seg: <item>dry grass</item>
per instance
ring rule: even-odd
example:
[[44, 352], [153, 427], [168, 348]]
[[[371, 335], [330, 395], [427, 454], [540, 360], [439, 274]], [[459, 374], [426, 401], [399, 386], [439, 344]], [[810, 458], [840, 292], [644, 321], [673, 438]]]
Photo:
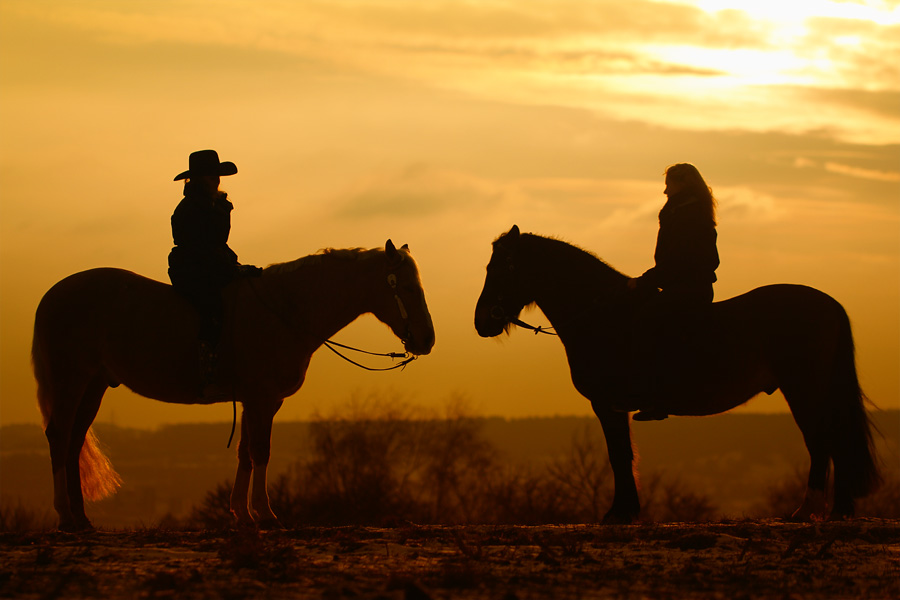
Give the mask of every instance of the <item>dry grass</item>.
[[616, 526], [435, 526], [303, 528], [273, 532], [241, 531], [176, 532], [157, 529], [92, 533], [80, 536], [55, 533], [0, 533], [0, 598], [154, 597], [203, 598], [252, 598], [275, 597], [314, 598], [588, 598], [615, 597], [742, 598], [795, 597], [812, 598], [894, 598], [900, 590], [900, 522], [895, 520], [863, 519], [840, 523], [794, 524], [775, 520]]

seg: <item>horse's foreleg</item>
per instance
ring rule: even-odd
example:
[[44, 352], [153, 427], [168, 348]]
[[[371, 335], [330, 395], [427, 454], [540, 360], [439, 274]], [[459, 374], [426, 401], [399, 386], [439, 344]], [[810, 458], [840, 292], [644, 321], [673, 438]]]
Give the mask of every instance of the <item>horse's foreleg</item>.
[[250, 500], [251, 507], [261, 527], [282, 527], [271, 508], [267, 490], [267, 467], [270, 457], [272, 425], [274, 416], [281, 404], [280, 400], [275, 407], [265, 407], [252, 411], [246, 411], [250, 436], [249, 443], [249, 451], [252, 464], [252, 488]]
[[239, 525], [247, 526], [252, 525], [254, 522], [249, 510], [249, 494], [252, 470], [252, 464], [249, 449], [248, 423], [245, 410], [242, 414], [241, 427], [241, 436], [238, 448], [238, 465], [230, 501], [230, 509]]
[[605, 435], [610, 463], [613, 471], [615, 488], [612, 506], [604, 517], [603, 524], [631, 523], [637, 520], [640, 512], [640, 505], [634, 473], [634, 455], [631, 438], [629, 416], [624, 413], [611, 412], [594, 404], [594, 410], [599, 419]]

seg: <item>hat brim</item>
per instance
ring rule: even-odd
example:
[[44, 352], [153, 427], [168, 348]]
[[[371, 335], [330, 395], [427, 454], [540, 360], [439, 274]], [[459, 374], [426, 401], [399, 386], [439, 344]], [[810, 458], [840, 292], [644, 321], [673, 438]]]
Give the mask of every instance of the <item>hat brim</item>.
[[236, 174], [238, 171], [236, 165], [232, 162], [226, 161], [218, 164], [216, 168], [210, 172], [193, 173], [189, 170], [182, 172], [175, 177], [173, 181], [177, 181], [194, 177], [210, 175], [227, 176]]

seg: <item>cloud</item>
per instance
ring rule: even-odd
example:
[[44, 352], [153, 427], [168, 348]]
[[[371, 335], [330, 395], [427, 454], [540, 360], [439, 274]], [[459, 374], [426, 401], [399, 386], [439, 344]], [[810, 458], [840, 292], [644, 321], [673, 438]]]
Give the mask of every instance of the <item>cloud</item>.
[[[835, 174], [876, 182], [893, 183], [900, 182], [900, 171], [857, 166], [831, 160], [817, 161], [804, 156], [799, 156], [794, 159], [794, 166], [801, 169], [816, 169]], [[878, 164], [878, 160], [874, 160], [875, 157], [844, 152], [835, 154], [831, 157], [851, 158], [867, 162], [869, 164]], [[894, 165], [896, 155], [887, 162]], [[829, 157], [829, 153], [825, 153], [824, 157]]]
[[[897, 91], [900, 86], [900, 25], [883, 25], [868, 20], [814, 17], [807, 20], [808, 34], [798, 41], [796, 48], [797, 54], [810, 58], [809, 70], [840, 87], [854, 87], [871, 91], [888, 90]], [[826, 56], [828, 73], [816, 72], [823, 63], [822, 56]]]
[[720, 221], [735, 223], [740, 223], [744, 225], [776, 222], [785, 219], [790, 213], [779, 199], [772, 195], [747, 186], [725, 186], [716, 189]]
[[468, 211], [476, 207], [480, 210], [497, 204], [506, 192], [501, 186], [465, 173], [432, 167], [426, 164], [411, 164], [399, 172], [378, 175], [358, 183], [338, 201], [338, 216], [356, 219], [368, 219], [373, 217], [416, 218], [435, 216], [457, 209]]
[[862, 168], [833, 162], [826, 162], [824, 166], [827, 171], [858, 178], [887, 182], [900, 182], [900, 172], [896, 171], [887, 172], [878, 170]]

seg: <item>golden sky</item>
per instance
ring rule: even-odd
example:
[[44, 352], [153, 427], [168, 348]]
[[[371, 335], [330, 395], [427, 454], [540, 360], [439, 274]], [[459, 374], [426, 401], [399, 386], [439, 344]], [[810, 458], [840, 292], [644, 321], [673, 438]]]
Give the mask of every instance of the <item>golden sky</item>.
[[[454, 1], [396, 0], [218, 1], [2, 0], [0, 18], [0, 424], [39, 422], [29, 357], [34, 311], [44, 291], [70, 273], [98, 266], [119, 266], [164, 281], [171, 236], [169, 217], [182, 195], [174, 175], [186, 169], [189, 152], [212, 147], [240, 169], [222, 183], [235, 205], [231, 243], [243, 263], [263, 265], [290, 260], [327, 247], [379, 247], [388, 239], [409, 245], [419, 264], [437, 333], [436, 350], [399, 374], [359, 371], [323, 349], [314, 357], [304, 389], [286, 402], [278, 419], [302, 419], [372, 390], [438, 409], [453, 395], [464, 396], [478, 413], [508, 416], [590, 414], [589, 403], [572, 388], [559, 341], [519, 331], [501, 342], [478, 338], [471, 321], [494, 237], [511, 228], [557, 236], [591, 250], [625, 273], [637, 275], [651, 266], [666, 165], [678, 162], [696, 163], [718, 196], [720, 269], [716, 293], [720, 300], [768, 283], [802, 283], [827, 291], [846, 307], [854, 324], [861, 382], [882, 409], [900, 405], [900, 2], [563, 0]], [[231, 406], [191, 407], [165, 405], [119, 389], [108, 392], [97, 420], [131, 426], [231, 419]], [[400, 348], [390, 332], [369, 315], [350, 326], [335, 339], [383, 352]], [[757, 398], [741, 411], [783, 411], [783, 399]], [[536, 310], [524, 318], [541, 324], [543, 316]]]

